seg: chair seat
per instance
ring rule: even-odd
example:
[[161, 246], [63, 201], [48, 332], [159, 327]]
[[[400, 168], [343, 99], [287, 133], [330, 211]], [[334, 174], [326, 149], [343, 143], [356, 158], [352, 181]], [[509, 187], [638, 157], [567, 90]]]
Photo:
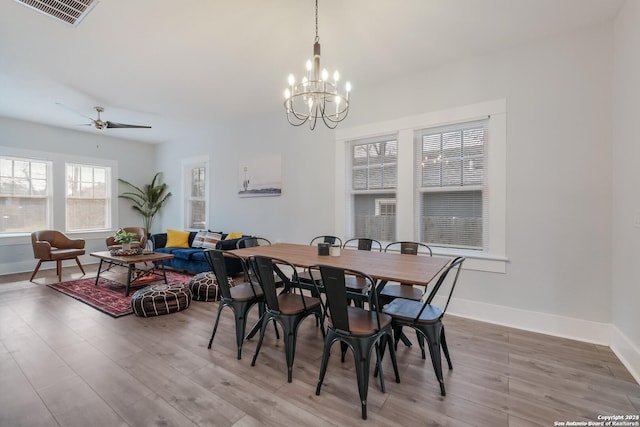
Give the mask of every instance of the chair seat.
[[384, 299], [401, 298], [411, 300], [420, 301], [424, 293], [424, 288], [416, 287], [412, 285], [402, 284], [387, 284], [380, 293], [380, 296]]
[[[311, 274], [308, 270], [306, 271], [300, 272], [298, 273], [298, 277], [299, 281], [306, 283], [313, 283], [312, 276], [311, 278]], [[315, 273], [313, 277], [314, 277], [316, 283], [321, 282], [319, 273]]]
[[360, 276], [356, 276], [346, 275], [345, 278], [345, 286], [347, 290], [354, 291], [362, 292], [363, 290], [367, 289], [368, 285], [366, 279]]
[[71, 259], [75, 257], [80, 256], [85, 254], [85, 249], [52, 249], [50, 255], [49, 260], [56, 260], [60, 259], [63, 260], [67, 259]]
[[290, 293], [278, 295], [278, 303], [281, 314], [292, 315], [301, 313], [305, 311], [305, 303], [307, 310], [320, 305], [321, 303], [320, 299], [315, 297], [301, 296], [298, 294]]
[[[366, 336], [378, 332], [376, 317], [376, 312], [367, 310], [357, 307], [347, 306], [347, 313], [349, 321], [349, 328], [352, 335], [361, 336]], [[380, 313], [380, 328], [383, 329], [391, 323], [392, 317], [384, 313]], [[329, 324], [333, 329], [333, 324], [329, 316]]]
[[259, 297], [263, 295], [262, 289], [257, 285], [253, 285], [246, 282], [235, 285], [235, 286], [230, 289], [231, 298], [235, 301], [248, 301], [253, 299], [257, 296]]
[[[384, 307], [383, 312], [397, 319], [412, 322], [418, 315], [423, 306], [423, 302], [397, 298]], [[439, 321], [443, 314], [442, 310], [434, 305], [427, 305], [417, 321], [417, 323], [435, 323]]]

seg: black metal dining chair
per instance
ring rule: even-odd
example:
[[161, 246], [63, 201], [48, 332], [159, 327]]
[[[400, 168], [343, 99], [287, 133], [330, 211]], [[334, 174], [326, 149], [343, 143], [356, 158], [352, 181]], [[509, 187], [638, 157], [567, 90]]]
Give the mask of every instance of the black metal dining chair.
[[[376, 372], [379, 376], [382, 393], [385, 392], [384, 377], [382, 370], [382, 356], [381, 347], [388, 346], [394, 370], [396, 383], [400, 380], [392, 337], [391, 316], [381, 313], [378, 308], [374, 279], [359, 271], [319, 265], [320, 272], [326, 296], [328, 326], [325, 340], [319, 378], [316, 390], [316, 395], [320, 395], [321, 387], [326, 373], [329, 355], [332, 345], [338, 340], [341, 344], [341, 361], [344, 362], [347, 348], [352, 350], [354, 357], [358, 387], [361, 404], [362, 419], [367, 419], [367, 400], [371, 353], [374, 348], [376, 353]], [[368, 284], [366, 293], [369, 299], [369, 309], [348, 305], [348, 292], [344, 279], [349, 276], [361, 277]], [[313, 276], [314, 267], [310, 270]]]
[[[237, 352], [237, 359], [241, 359], [242, 345], [244, 341], [244, 336], [246, 328], [247, 315], [252, 306], [258, 303], [260, 312], [264, 312], [264, 305], [265, 301], [262, 289], [258, 284], [251, 281], [245, 261], [240, 257], [230, 252], [214, 249], [205, 249], [204, 256], [214, 273], [221, 295], [214, 328], [208, 346], [210, 350], [218, 327], [222, 311], [225, 307], [229, 307], [233, 310], [234, 314], [236, 330]], [[241, 264], [244, 274], [244, 282], [240, 283], [236, 283], [228, 276], [225, 261], [225, 257], [231, 257], [237, 260]]]
[[382, 251], [382, 246], [381, 242], [375, 239], [367, 238], [353, 238], [345, 241], [343, 245], [343, 249], [355, 248], [359, 250], [366, 250], [370, 251], [377, 250], [378, 252]]
[[[424, 295], [427, 287], [410, 283], [387, 283], [380, 292], [379, 297], [380, 303], [384, 306], [392, 301], [396, 298], [401, 298], [420, 301]], [[403, 241], [398, 241], [387, 244], [384, 250], [386, 252], [398, 252], [404, 255], [415, 255], [422, 254], [432, 256], [432, 251], [429, 246], [421, 242]], [[423, 360], [425, 357], [424, 342], [422, 336], [417, 334], [418, 341], [422, 354]], [[402, 342], [406, 345], [411, 347], [411, 342], [404, 334], [400, 334]]]
[[[378, 240], [367, 238], [354, 238], [346, 241], [343, 246], [343, 249], [353, 249], [369, 251], [376, 251], [380, 252], [382, 249], [382, 245]], [[358, 293], [363, 293], [367, 287], [366, 281], [360, 276], [350, 276], [350, 275], [345, 278], [345, 283], [348, 290]], [[359, 300], [354, 300], [356, 305], [360, 306]]]
[[[336, 236], [330, 235], [321, 235], [313, 238], [310, 242], [310, 246], [318, 245], [320, 243], [326, 243], [332, 246], [335, 245], [339, 245], [341, 248], [343, 242], [341, 238]], [[312, 279], [310, 275], [309, 271], [303, 271], [298, 273], [299, 280], [303, 283], [312, 283]], [[313, 283], [321, 287], [321, 278], [317, 278]]]
[[[298, 326], [308, 315], [315, 315], [324, 337], [322, 301], [317, 297], [303, 295], [303, 288], [300, 284], [295, 266], [282, 259], [259, 256], [251, 256], [248, 263], [254, 271], [259, 280], [263, 290], [266, 303], [266, 310], [262, 319], [260, 335], [251, 365], [254, 366], [261, 348], [268, 323], [272, 320], [279, 322], [283, 328], [284, 344], [287, 367], [287, 376], [288, 382], [292, 382], [292, 371], [295, 355]], [[274, 276], [274, 272], [284, 281], [284, 288], [278, 293]]]
[[[400, 336], [402, 327], [410, 327], [426, 339], [429, 346], [429, 350], [434, 370], [439, 383], [442, 397], [446, 395], [442, 371], [441, 354], [441, 348], [447, 361], [449, 369], [453, 369], [445, 337], [445, 330], [442, 321], [456, 285], [462, 265], [465, 259], [464, 257], [457, 257], [449, 264], [439, 277], [433, 288], [424, 302], [400, 298], [395, 299], [383, 308], [383, 313], [387, 314], [393, 318], [392, 323], [396, 346]], [[442, 309], [432, 304], [433, 300], [440, 291], [446, 288], [444, 285], [448, 278], [447, 286], [449, 286], [447, 299]]]
[[262, 237], [252, 236], [247, 237], [240, 238], [236, 243], [236, 249], [254, 247], [266, 245], [271, 245], [271, 242], [267, 239]]

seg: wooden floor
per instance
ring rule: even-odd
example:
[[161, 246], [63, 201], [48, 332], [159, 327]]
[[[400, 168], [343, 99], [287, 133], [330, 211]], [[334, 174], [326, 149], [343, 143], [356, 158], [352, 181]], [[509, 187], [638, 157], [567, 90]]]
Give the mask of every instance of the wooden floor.
[[[315, 394], [322, 347], [321, 335], [311, 316], [300, 327], [292, 384], [287, 382], [282, 340], [277, 341], [270, 327], [255, 367], [250, 365], [257, 339], [245, 343], [242, 360], [237, 360], [232, 312], [225, 309], [212, 350], [206, 348], [217, 310], [217, 303], [195, 302], [185, 311], [155, 318], [139, 318], [132, 315], [114, 319], [44, 285], [55, 281], [54, 271], [40, 272], [35, 284], [28, 282], [29, 273], [0, 277], [0, 426], [185, 426], [202, 425], [225, 426], [363, 426], [553, 426], [555, 421], [598, 421], [598, 415], [640, 414], [640, 387], [609, 348], [450, 316], [444, 318], [454, 369], [444, 371], [447, 396], [441, 397], [430, 360], [421, 360], [418, 347], [398, 347], [401, 384], [393, 381], [389, 357], [384, 362], [387, 392], [381, 393], [378, 381], [370, 380], [368, 402], [369, 420], [362, 421], [352, 355], [341, 365], [337, 350], [331, 359], [320, 397]], [[79, 276], [76, 269], [65, 269], [65, 279]], [[88, 276], [95, 276], [95, 268], [88, 267]], [[253, 311], [250, 324], [257, 318]]]

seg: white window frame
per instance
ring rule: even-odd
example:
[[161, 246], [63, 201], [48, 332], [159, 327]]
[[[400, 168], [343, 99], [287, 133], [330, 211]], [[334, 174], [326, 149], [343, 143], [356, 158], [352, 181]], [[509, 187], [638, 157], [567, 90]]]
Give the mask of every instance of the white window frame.
[[[46, 192], [44, 196], [34, 198], [40, 198], [44, 199], [46, 204], [45, 223], [43, 228], [52, 228], [53, 220], [53, 216], [52, 212], [53, 208], [52, 200], [53, 196], [53, 166], [51, 161], [40, 158], [20, 156], [4, 155], [0, 155], [0, 158], [6, 160], [27, 162], [30, 163], [44, 163], [46, 166], [46, 175], [45, 179], [46, 183]], [[0, 231], [0, 235], [5, 236], [10, 236], [18, 234], [22, 234], [25, 232], [4, 232]], [[0, 221], [4, 220], [0, 217]]]
[[[182, 160], [182, 184], [183, 194], [182, 201], [183, 205], [182, 214], [182, 223], [185, 229], [192, 230], [197, 230], [190, 226], [191, 208], [191, 201], [196, 200], [203, 200], [205, 204], [205, 224], [203, 229], [209, 229], [210, 192], [210, 188], [209, 184], [210, 180], [209, 159], [208, 156], [199, 156]], [[205, 194], [204, 198], [194, 198], [191, 194], [191, 171], [195, 168], [199, 168], [202, 167], [205, 169]]]
[[[111, 168], [111, 180], [110, 184], [112, 189], [117, 188], [118, 166], [118, 161], [114, 160], [73, 155], [62, 153], [39, 151], [0, 145], [0, 156], [7, 157], [13, 157], [46, 161], [50, 161], [52, 166], [50, 172], [52, 177], [51, 186], [52, 198], [50, 208], [50, 221], [52, 229], [65, 230], [66, 215], [65, 210], [65, 183], [66, 163], [92, 164]], [[20, 233], [0, 234], [0, 246], [4, 246], [20, 244], [30, 244], [30, 232]], [[69, 232], [74, 238], [95, 239], [105, 238], [113, 234], [112, 230], [106, 231]], [[112, 195], [111, 212], [111, 224], [118, 224], [118, 198]]]
[[[370, 170], [371, 165], [361, 166], [354, 166], [352, 163], [353, 150], [355, 146], [374, 144], [392, 141], [396, 142], [396, 151], [397, 149], [397, 138], [395, 134], [391, 133], [392, 134], [382, 135], [375, 138], [366, 138], [350, 141], [349, 146], [349, 162], [348, 187], [350, 194], [348, 207], [349, 223], [346, 233], [341, 234], [349, 238], [368, 237], [377, 238], [373, 235], [365, 236], [356, 235], [355, 200], [355, 196], [362, 195], [366, 195], [381, 196], [375, 200], [375, 204], [376, 215], [378, 215], [380, 200], [391, 200], [386, 196], [394, 193], [394, 199], [397, 192], [397, 180], [398, 166], [397, 159], [395, 164], [396, 170], [396, 185], [392, 188], [369, 188], [368, 184], [366, 189], [353, 189], [353, 170]], [[383, 164], [383, 174], [384, 172], [384, 166], [391, 166], [393, 163]], [[384, 187], [384, 177], [382, 183]]]
[[[112, 206], [114, 198], [113, 195], [113, 171], [110, 166], [102, 164], [98, 164], [94, 161], [70, 161], [65, 163], [64, 167], [65, 179], [65, 185], [64, 189], [65, 195], [65, 232], [70, 233], [106, 231], [112, 229], [113, 219], [113, 211]], [[68, 201], [70, 198], [67, 191], [69, 183], [67, 181], [67, 168], [70, 166], [75, 167], [96, 169], [105, 169], [106, 181], [105, 198], [106, 202], [105, 213], [105, 223], [103, 228], [87, 228], [72, 230], [69, 228], [68, 219]], [[95, 198], [76, 197], [82, 199], [93, 199]]]
[[[486, 126], [488, 119], [465, 121], [448, 126], [438, 126], [415, 130], [415, 156], [414, 160], [415, 176], [415, 238], [432, 247], [453, 247], [461, 250], [462, 246], [440, 244], [424, 240], [422, 236], [423, 227], [422, 220], [423, 207], [422, 201], [425, 194], [447, 193], [448, 194], [472, 192], [480, 192], [482, 200], [482, 228], [480, 248], [486, 248], [488, 243], [487, 239], [489, 226], [488, 221], [488, 189], [486, 173], [487, 169], [487, 152], [490, 141]], [[455, 185], [444, 183], [442, 174], [446, 167], [440, 168], [439, 185], [422, 185], [423, 160], [423, 135], [439, 135], [442, 144], [442, 133], [454, 132], [459, 133], [464, 129], [477, 129], [482, 129], [483, 134], [482, 138], [483, 144], [482, 154], [474, 156], [475, 160], [481, 160], [482, 166], [482, 182], [468, 183], [460, 182]], [[459, 167], [461, 180], [464, 175], [464, 165], [462, 161]], [[440, 154], [437, 159], [428, 159], [429, 162], [438, 163], [442, 160]], [[461, 146], [460, 156], [463, 154], [463, 147]], [[478, 248], [469, 248], [473, 250], [478, 250]], [[449, 159], [444, 159], [445, 164]], [[448, 231], [445, 226], [444, 231]]]
[[498, 99], [414, 116], [410, 116], [388, 121], [373, 123], [355, 127], [336, 129], [336, 170], [345, 172], [336, 174], [335, 185], [335, 217], [336, 231], [337, 235], [347, 235], [349, 226], [349, 200], [350, 194], [347, 179], [350, 172], [349, 141], [391, 134], [397, 131], [398, 139], [398, 183], [396, 195], [397, 205], [397, 240], [414, 240], [416, 235], [416, 217], [414, 182], [414, 131], [427, 128], [480, 119], [489, 117], [488, 130], [490, 141], [488, 145], [488, 165], [487, 176], [489, 192], [488, 208], [487, 247], [485, 251], [439, 248], [434, 251], [434, 255], [466, 255], [465, 269], [505, 273], [508, 259], [506, 251], [506, 153], [507, 143], [506, 120], [507, 111], [505, 99]]

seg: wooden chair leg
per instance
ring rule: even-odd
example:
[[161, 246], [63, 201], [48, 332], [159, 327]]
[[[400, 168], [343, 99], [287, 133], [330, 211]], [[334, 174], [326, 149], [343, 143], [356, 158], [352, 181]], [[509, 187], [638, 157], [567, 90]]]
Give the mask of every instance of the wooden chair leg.
[[57, 281], [61, 282], [62, 270], [62, 260], [58, 259], [57, 261], [56, 259], [56, 266], [58, 278], [59, 280]]
[[41, 260], [39, 260], [37, 265], [32, 274], [30, 281], [34, 281], [33, 280], [39, 269], [43, 261]]
[[80, 262], [78, 257], [75, 257], [75, 260], [76, 262], [83, 274], [84, 275], [86, 274], [83, 268], [83, 267]]

